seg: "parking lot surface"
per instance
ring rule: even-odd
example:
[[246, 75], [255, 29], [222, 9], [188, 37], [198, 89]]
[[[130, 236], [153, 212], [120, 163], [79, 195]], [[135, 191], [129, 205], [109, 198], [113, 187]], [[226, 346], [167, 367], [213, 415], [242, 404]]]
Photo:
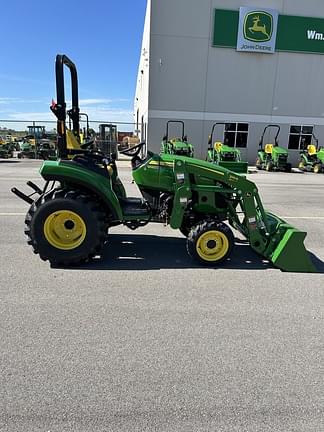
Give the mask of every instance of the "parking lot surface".
[[[238, 243], [230, 261], [215, 269], [198, 267], [187, 255], [184, 236], [168, 227], [152, 224], [135, 231], [122, 227], [112, 228], [103, 259], [73, 269], [54, 269], [34, 255], [24, 236], [24, 218], [28, 205], [14, 196], [9, 189], [14, 186], [27, 191], [24, 183], [29, 179], [41, 185], [38, 169], [40, 161], [0, 162], [0, 299], [1, 323], [0, 432], [57, 432], [147, 431], [296, 432], [319, 432], [324, 430], [324, 274], [324, 175], [257, 172], [248, 177], [257, 184], [264, 206], [296, 227], [308, 232], [305, 243], [318, 270], [317, 274], [284, 273], [263, 260], [244, 243]], [[119, 163], [120, 174], [130, 195], [138, 195], [127, 161]]]

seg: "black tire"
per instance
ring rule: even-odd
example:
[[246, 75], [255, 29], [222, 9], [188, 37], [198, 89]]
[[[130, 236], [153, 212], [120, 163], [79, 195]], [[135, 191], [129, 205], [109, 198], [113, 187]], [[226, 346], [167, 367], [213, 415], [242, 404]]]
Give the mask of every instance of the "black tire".
[[[208, 221], [203, 221], [192, 228], [187, 239], [187, 250], [189, 255], [198, 262], [207, 265], [217, 265], [226, 260], [230, 255], [234, 246], [234, 236], [231, 229], [226, 224], [219, 222], [207, 220]], [[204, 243], [205, 249], [207, 250], [205, 254], [201, 248], [201, 243]], [[211, 237], [208, 241], [208, 231], [211, 235]], [[219, 253], [217, 253], [217, 248], [221, 247]], [[215, 240], [215, 234], [218, 239], [219, 240]], [[211, 243], [210, 247], [207, 243]], [[203, 236], [206, 237], [204, 240]]]
[[307, 170], [306, 169], [306, 165], [304, 161], [302, 160], [301, 159], [298, 165], [298, 168], [303, 171]]
[[313, 168], [313, 172], [317, 174], [322, 172], [322, 165], [317, 163], [318, 164], [315, 164]]
[[273, 170], [273, 165], [272, 161], [268, 161], [270, 162], [267, 162], [266, 167], [266, 171], [267, 171], [269, 172]]
[[285, 167], [285, 172], [291, 172], [292, 167], [290, 163], [287, 163]]
[[260, 158], [257, 158], [255, 163], [256, 169], [261, 170], [262, 168], [262, 163]]
[[[54, 190], [42, 196], [32, 204], [25, 218], [25, 233], [28, 238], [28, 243], [33, 247], [34, 253], [39, 254], [42, 260], [49, 260], [51, 265], [60, 266], [65, 266], [74, 265], [88, 260], [101, 253], [104, 243], [107, 229], [105, 221], [105, 213], [100, 209], [99, 204], [90, 197], [81, 192], [61, 190]], [[63, 211], [72, 212], [81, 218], [86, 228], [83, 230], [84, 236], [82, 242], [71, 249], [65, 250], [52, 244], [45, 231], [46, 222], [51, 217], [56, 217], [56, 213]], [[70, 228], [65, 225], [72, 222], [68, 220], [58, 225], [59, 229], [71, 230], [75, 227]]]
[[184, 227], [180, 227], [179, 230], [185, 237], [189, 237], [188, 236], [190, 232], [191, 228], [186, 226], [182, 226]]

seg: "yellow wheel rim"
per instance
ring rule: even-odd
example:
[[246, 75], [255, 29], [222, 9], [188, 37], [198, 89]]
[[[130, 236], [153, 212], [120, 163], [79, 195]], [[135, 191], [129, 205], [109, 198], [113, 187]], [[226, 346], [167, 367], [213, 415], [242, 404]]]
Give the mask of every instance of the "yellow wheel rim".
[[76, 213], [69, 210], [59, 210], [49, 215], [45, 221], [44, 226], [44, 234], [46, 239], [50, 245], [58, 249], [65, 250], [71, 250], [76, 248], [82, 244], [86, 236], [86, 226], [82, 218]]
[[199, 237], [196, 243], [196, 250], [200, 258], [201, 258], [205, 261], [213, 262], [217, 261], [221, 259], [225, 256], [229, 249], [229, 243], [228, 239], [226, 235], [220, 231], [212, 230], [204, 233]]

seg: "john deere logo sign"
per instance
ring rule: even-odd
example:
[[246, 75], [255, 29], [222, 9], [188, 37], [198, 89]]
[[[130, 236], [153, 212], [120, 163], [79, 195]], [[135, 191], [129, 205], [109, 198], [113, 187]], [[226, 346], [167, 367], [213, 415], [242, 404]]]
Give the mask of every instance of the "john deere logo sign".
[[245, 16], [244, 25], [244, 35], [245, 39], [255, 42], [265, 42], [270, 41], [272, 36], [273, 30], [273, 20], [272, 15], [265, 12], [261, 12], [257, 11], [258, 12], [253, 12], [249, 13]]
[[278, 11], [269, 9], [261, 10], [255, 10], [255, 8], [241, 7], [240, 12], [239, 27], [238, 31], [237, 50], [240, 51], [273, 53], [275, 49], [278, 15]]

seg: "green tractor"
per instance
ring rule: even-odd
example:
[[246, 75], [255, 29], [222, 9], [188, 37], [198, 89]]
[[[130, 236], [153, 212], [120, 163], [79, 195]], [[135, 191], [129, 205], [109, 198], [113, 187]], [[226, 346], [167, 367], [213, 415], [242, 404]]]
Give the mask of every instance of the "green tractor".
[[77, 73], [75, 66], [65, 55], [57, 55], [56, 62], [57, 103], [51, 107], [57, 118], [59, 160], [55, 161], [44, 161], [39, 171], [46, 184], [42, 189], [30, 181], [26, 183], [33, 189], [29, 196], [15, 188], [11, 191], [30, 204], [25, 220], [25, 231], [29, 243], [41, 259], [50, 261], [51, 265], [60, 266], [75, 265], [101, 255], [110, 228], [121, 224], [133, 230], [151, 223], [169, 224], [173, 229], [181, 231], [187, 238], [187, 250], [190, 256], [200, 263], [210, 266], [218, 265], [229, 258], [235, 245], [233, 228], [239, 230], [249, 243], [252, 249], [284, 271], [311, 272], [316, 271], [303, 244], [306, 233], [298, 230], [278, 217], [264, 210], [255, 183], [224, 168], [204, 161], [184, 156], [164, 154], [159, 155], [148, 151], [146, 157], [140, 157], [144, 142], [122, 152], [132, 157], [131, 161], [133, 178], [143, 197], [128, 197], [119, 178], [115, 161], [100, 151], [85, 149], [67, 149], [66, 112], [64, 90], [64, 65], [70, 69], [72, 81], [72, 133], [77, 137], [79, 133], [79, 115]]
[[241, 160], [241, 154], [239, 149], [229, 146], [220, 141], [213, 142], [213, 137], [216, 126], [220, 125], [224, 125], [226, 131], [227, 123], [215, 123], [212, 127], [211, 133], [208, 139], [208, 149], [207, 156], [206, 160], [217, 165], [238, 173], [245, 174], [248, 172], [248, 163]]
[[30, 159], [34, 159], [36, 158], [35, 149], [35, 145], [32, 145], [30, 141], [25, 137], [24, 140], [20, 146], [20, 151], [17, 155], [18, 158], [21, 159], [27, 158]]
[[[288, 161], [289, 154], [287, 149], [279, 146], [278, 142], [278, 138], [280, 131], [280, 125], [267, 125], [264, 130], [261, 136], [259, 145], [258, 156], [256, 160], [256, 168], [259, 170], [274, 171], [278, 171], [291, 172], [291, 165]], [[274, 144], [269, 143], [264, 145], [264, 137], [267, 130], [273, 128], [277, 130], [274, 140]]]
[[307, 145], [307, 147], [302, 151], [300, 153], [301, 158], [298, 166], [300, 170], [307, 171], [311, 171], [315, 173], [320, 173], [324, 171], [324, 148], [319, 146], [319, 141], [313, 133], [312, 136], [317, 145], [311, 144]]
[[6, 159], [11, 158], [14, 156], [14, 152], [16, 149], [16, 147], [14, 143], [10, 143], [6, 142], [8, 143], [0, 144], [0, 158], [2, 158]]
[[99, 134], [95, 141], [95, 145], [99, 151], [116, 160], [117, 160], [118, 156], [118, 146], [117, 129], [117, 125], [108, 123], [110, 124], [99, 124]]
[[[185, 134], [185, 127], [183, 121], [171, 121], [171, 120], [167, 122], [166, 133], [162, 140], [161, 147], [161, 154], [168, 154], [185, 156], [190, 157], [194, 157], [194, 149], [192, 144], [188, 142], [187, 137]], [[171, 138], [169, 136], [169, 128], [170, 124], [181, 124], [182, 130], [181, 137], [177, 137]]]

